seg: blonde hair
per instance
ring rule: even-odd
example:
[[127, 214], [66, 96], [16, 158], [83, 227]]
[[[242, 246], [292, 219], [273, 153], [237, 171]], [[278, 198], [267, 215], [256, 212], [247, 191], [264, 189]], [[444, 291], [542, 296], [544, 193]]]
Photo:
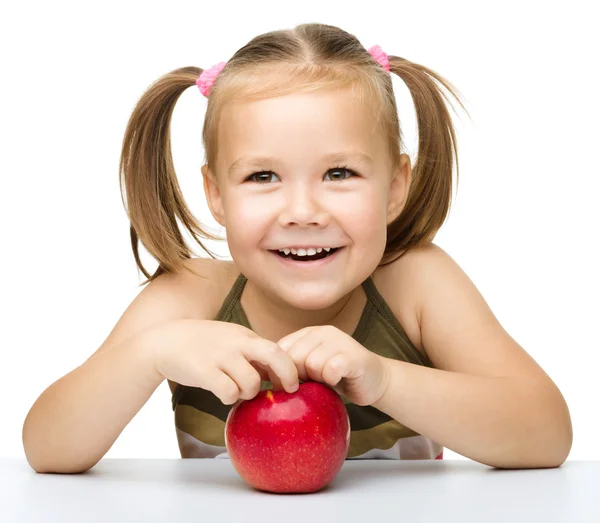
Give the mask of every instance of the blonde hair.
[[[219, 115], [224, 105], [233, 99], [257, 99], [330, 87], [355, 86], [360, 97], [372, 104], [389, 146], [390, 157], [397, 166], [402, 146], [401, 134], [391, 76], [372, 57], [355, 36], [334, 26], [319, 24], [301, 24], [292, 29], [274, 31], [256, 37], [235, 53], [218, 76], [209, 95], [202, 136], [208, 167], [213, 168], [216, 158]], [[129, 217], [131, 243], [137, 266], [148, 279], [141, 286], [165, 272], [178, 272], [193, 254], [183, 237], [178, 220], [210, 257], [218, 257], [203, 244], [202, 239], [220, 240], [197, 221], [184, 202], [174, 169], [170, 144], [170, 123], [175, 104], [184, 90], [193, 85], [203, 70], [196, 67], [183, 67], [166, 74], [153, 83], [139, 99], [128, 122], [123, 141], [120, 162], [121, 195]], [[391, 71], [402, 79], [410, 92], [415, 108], [418, 130], [418, 152], [412, 171], [410, 190], [403, 210], [388, 227], [386, 246], [381, 264], [389, 263], [397, 254], [431, 241], [446, 219], [452, 200], [453, 151], [458, 175], [457, 145], [452, 120], [444, 100], [445, 96], [434, 80], [447, 89], [466, 111], [453, 85], [431, 69], [397, 56], [389, 55]], [[160, 265], [151, 276], [141, 262], [138, 249], [139, 240]]]

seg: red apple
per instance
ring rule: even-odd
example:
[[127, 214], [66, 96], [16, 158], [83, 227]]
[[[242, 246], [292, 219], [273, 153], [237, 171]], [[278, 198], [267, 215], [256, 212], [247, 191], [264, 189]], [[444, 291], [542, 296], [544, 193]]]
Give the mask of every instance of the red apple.
[[225, 442], [229, 456], [235, 469], [248, 484], [258, 489], [271, 492], [286, 493], [315, 492], [330, 483], [341, 469], [347, 454], [350, 437], [350, 425], [347, 410], [340, 395], [330, 387], [318, 382], [304, 382], [299, 384], [299, 390], [291, 394], [283, 390], [262, 390], [253, 399], [237, 402], [228, 414], [225, 429]]

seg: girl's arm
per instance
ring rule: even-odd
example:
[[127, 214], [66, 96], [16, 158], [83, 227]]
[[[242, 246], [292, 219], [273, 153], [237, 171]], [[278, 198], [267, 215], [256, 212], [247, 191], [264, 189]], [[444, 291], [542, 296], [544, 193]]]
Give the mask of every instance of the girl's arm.
[[48, 387], [35, 402], [25, 420], [23, 428], [23, 443], [26, 457], [31, 467], [38, 472], [50, 472], [69, 473], [82, 472], [92, 467], [105, 455], [124, 428], [147, 401], [163, 379], [155, 370], [142, 333], [134, 335], [122, 343], [105, 347], [84, 363]]
[[[374, 406], [407, 426], [458, 453], [491, 466], [506, 468], [547, 467], [560, 466], [568, 456], [572, 441], [572, 427], [568, 407], [558, 388], [537, 364], [500, 325], [475, 286], [453, 260], [441, 248], [432, 245], [415, 253], [409, 263], [414, 295], [419, 297], [418, 312], [423, 347], [436, 368], [432, 369], [400, 361], [388, 360], [390, 378], [386, 393]], [[406, 274], [407, 269], [405, 261], [402, 270]]]
[[[160, 341], [147, 335], [150, 329], [162, 323], [182, 318], [209, 318], [215, 314], [214, 305], [220, 298], [218, 286], [214, 284], [215, 269], [210, 259], [186, 261], [186, 266], [200, 271], [203, 278], [193, 276], [185, 270], [178, 274], [163, 274], [148, 284], [131, 303], [101, 347], [84, 363], [49, 386], [34, 403], [25, 419], [22, 436], [26, 458], [33, 469], [39, 472], [82, 472], [94, 466], [105, 454], [125, 427], [151, 396], [164, 378], [155, 369], [152, 355], [154, 347]], [[190, 301], [190, 295], [204, 297]]]

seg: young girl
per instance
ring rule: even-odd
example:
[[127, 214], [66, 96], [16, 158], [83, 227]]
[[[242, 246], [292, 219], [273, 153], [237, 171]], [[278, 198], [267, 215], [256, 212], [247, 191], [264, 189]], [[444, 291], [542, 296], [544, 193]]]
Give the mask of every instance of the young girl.
[[[193, 67], [180, 68], [162, 77], [145, 92], [133, 112], [124, 137], [121, 164], [134, 256], [149, 283], [130, 305], [100, 348], [87, 361], [47, 388], [31, 408], [23, 426], [23, 441], [28, 462], [38, 472], [81, 472], [97, 463], [163, 380], [167, 379], [172, 391], [178, 441], [183, 457], [225, 457], [223, 426], [233, 404], [271, 386], [294, 392], [300, 380], [317, 380], [335, 387], [346, 402], [352, 429], [348, 458], [441, 459], [443, 447], [494, 467], [554, 467], [564, 462], [571, 447], [572, 431], [568, 408], [556, 385], [501, 326], [470, 279], [432, 239], [445, 220], [451, 200], [455, 134], [439, 83], [458, 99], [450, 83], [430, 69], [372, 47], [367, 51], [353, 35], [330, 25], [306, 24], [256, 37], [229, 59], [206, 71]], [[201, 242], [213, 237], [200, 226], [184, 203], [173, 167], [169, 137], [170, 118], [178, 98], [189, 86], [197, 86], [209, 100], [202, 134], [207, 159], [201, 170], [209, 208], [216, 221], [225, 228], [232, 261], [218, 260]], [[397, 74], [411, 91], [419, 127], [418, 157], [413, 168], [403, 147], [390, 73]], [[179, 225], [183, 225], [210, 256], [192, 259]], [[158, 270], [150, 276], [139, 259], [138, 240], [159, 261]]]

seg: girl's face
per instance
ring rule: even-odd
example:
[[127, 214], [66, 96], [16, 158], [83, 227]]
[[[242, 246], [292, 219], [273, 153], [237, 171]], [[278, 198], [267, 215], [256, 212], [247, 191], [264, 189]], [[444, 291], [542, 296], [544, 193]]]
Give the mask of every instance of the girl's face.
[[[375, 117], [365, 105], [358, 103], [350, 88], [342, 90], [324, 90], [308, 93], [297, 93], [264, 100], [229, 103], [223, 108], [219, 128], [216, 174], [217, 184], [209, 183], [207, 165], [203, 167], [207, 196], [213, 216], [225, 228], [231, 254], [241, 272], [261, 288], [298, 309], [314, 310], [326, 308], [351, 292], [375, 270], [381, 259], [386, 245], [386, 227], [400, 212], [408, 187], [410, 164], [407, 155], [402, 155], [401, 167], [392, 173], [390, 159], [382, 133], [375, 130]], [[277, 254], [278, 250], [297, 246], [339, 248], [335, 254], [314, 266], [310, 263], [289, 263]]]

